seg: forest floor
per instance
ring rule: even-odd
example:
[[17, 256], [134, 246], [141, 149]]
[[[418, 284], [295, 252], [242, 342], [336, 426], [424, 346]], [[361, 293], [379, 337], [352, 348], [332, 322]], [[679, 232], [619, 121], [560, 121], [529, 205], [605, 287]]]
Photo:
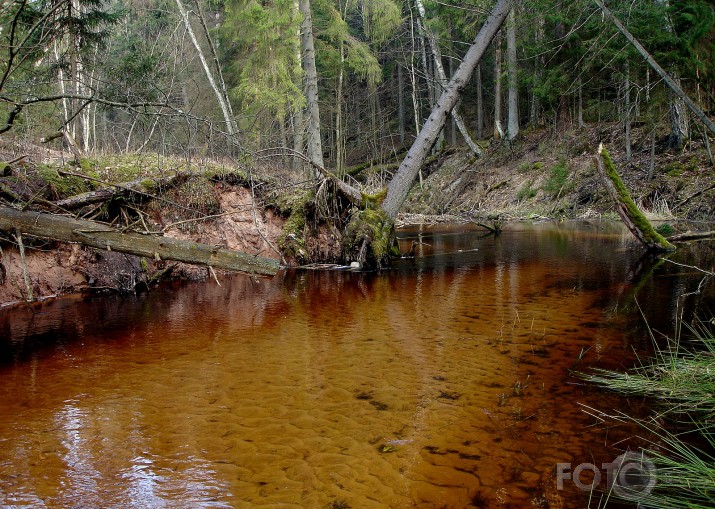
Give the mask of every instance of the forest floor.
[[[128, 156], [97, 156], [72, 166], [68, 154], [36, 146], [0, 140], [0, 161], [21, 160], [0, 167], [0, 204], [49, 211], [50, 202], [120, 183], [148, 179], [146, 192], [129, 194], [87, 206], [72, 213], [128, 228], [234, 249], [279, 260], [288, 264], [339, 261], [340, 233], [333, 227], [310, 220], [321, 207], [313, 197], [317, 184], [291, 172], [282, 161], [245, 162], [168, 158], [151, 154]], [[478, 160], [465, 148], [447, 148], [435, 154], [425, 164], [421, 181], [413, 187], [397, 224], [469, 221], [477, 222], [601, 217], [618, 220], [604, 188], [600, 185], [592, 159], [599, 142], [605, 143], [634, 199], [651, 220], [668, 221], [678, 232], [679, 220], [712, 221], [715, 216], [715, 171], [701, 138], [696, 138], [677, 151], [667, 148], [667, 132], [656, 134], [653, 180], [648, 178], [651, 161], [650, 131], [635, 127], [631, 162], [626, 161], [620, 125], [603, 125], [559, 134], [542, 130], [525, 131], [515, 143], [492, 142]], [[213, 277], [209, 269], [176, 262], [144, 259], [134, 256], [37, 239], [25, 239], [27, 271], [23, 269], [16, 239], [8, 234], [1, 237], [0, 306], [25, 301], [30, 289], [34, 299], [76, 292], [118, 291], [136, 292], [164, 278], [201, 279]], [[379, 165], [364, 165], [356, 175], [370, 193], [381, 188], [394, 171], [399, 160]], [[180, 172], [191, 172], [192, 176], [174, 186], [152, 187], [148, 181]], [[296, 232], [311, 230], [303, 239], [295, 239]]]

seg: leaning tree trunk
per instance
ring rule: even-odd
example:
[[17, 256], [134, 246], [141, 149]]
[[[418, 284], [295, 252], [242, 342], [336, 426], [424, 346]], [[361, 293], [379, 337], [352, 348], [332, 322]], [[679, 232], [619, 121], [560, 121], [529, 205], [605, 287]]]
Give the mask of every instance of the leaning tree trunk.
[[[421, 0], [414, 0], [418, 9], [421, 22], [418, 24], [427, 39], [434, 59], [436, 73], [440, 87], [440, 92], [446, 89], [448, 82], [447, 77], [442, 62], [442, 57], [440, 52], [436, 35], [432, 33], [426, 23], [426, 14], [424, 6]], [[476, 156], [482, 156], [483, 152], [474, 141], [468, 131], [460, 114], [455, 104], [451, 112], [453, 120], [463, 137], [468, 146]]]
[[594, 0], [604, 14], [616, 27], [635, 48], [648, 63], [659, 75], [674, 94], [686, 104], [690, 109], [703, 123], [711, 132], [715, 133], [715, 124], [689, 97], [672, 77], [668, 75], [665, 71], [654, 59], [640, 43], [600, 0]]
[[595, 157], [595, 161], [601, 180], [615, 204], [617, 212], [626, 226], [641, 243], [650, 251], [670, 252], [675, 250], [674, 246], [658, 233], [654, 229], [642, 212], [637, 208], [619, 175], [605, 147], [601, 144]]
[[178, 9], [188, 34], [195, 48], [205, 74], [220, 106], [226, 124], [227, 132], [232, 137], [237, 131], [237, 127], [234, 119], [231, 113], [228, 97], [224, 95], [217, 84], [212, 71], [204, 56], [203, 51], [194, 33], [189, 17], [188, 13], [181, 0], [175, 0]]
[[432, 111], [424, 126], [388, 186], [386, 197], [381, 206], [387, 217], [391, 219], [395, 218], [411, 187], [427, 155], [442, 129], [447, 116], [457, 103], [460, 93], [466, 86], [474, 70], [487, 48], [506, 19], [512, 3], [508, 0], [499, 0], [485, 23], [480, 30], [474, 42]]

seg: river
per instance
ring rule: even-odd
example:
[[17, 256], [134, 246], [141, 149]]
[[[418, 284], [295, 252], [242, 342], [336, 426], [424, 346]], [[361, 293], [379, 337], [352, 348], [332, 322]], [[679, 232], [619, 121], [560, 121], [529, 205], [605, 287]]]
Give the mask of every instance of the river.
[[[342, 508], [587, 507], [589, 495], [567, 479], [559, 490], [556, 464], [608, 463], [629, 447], [641, 445], [637, 426], [600, 419], [599, 411], [638, 414], [647, 410], [643, 402], [614, 396], [584, 384], [572, 373], [594, 367], [625, 369], [651, 347], [644, 320], [657, 331], [671, 333], [680, 303], [703, 312], [715, 310], [712, 286], [685, 298], [679, 296], [696, 289], [703, 276], [694, 269], [649, 259], [617, 223], [595, 222], [510, 224], [498, 238], [464, 225], [403, 229], [399, 234], [404, 252], [415, 242], [416, 258], [402, 260], [392, 269], [380, 272], [292, 270], [255, 282], [242, 275], [216, 282], [165, 285], [138, 296], [73, 296], [0, 312], [0, 508]], [[713, 262], [712, 242], [680, 249], [672, 259], [684, 264]]]

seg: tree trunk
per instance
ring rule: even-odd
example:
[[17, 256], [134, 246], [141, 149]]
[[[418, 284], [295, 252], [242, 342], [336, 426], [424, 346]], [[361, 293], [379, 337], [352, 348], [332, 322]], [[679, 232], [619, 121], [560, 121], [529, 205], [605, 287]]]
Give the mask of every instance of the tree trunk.
[[[292, 117], [293, 135], [293, 149], [294, 153], [293, 162], [293, 170], [299, 173], [304, 171], [304, 141], [305, 130], [303, 109], [298, 107]], [[295, 72], [296, 77], [302, 74], [301, 31], [302, 29], [298, 28], [295, 35], [298, 42], [295, 46], [294, 60]], [[293, 0], [292, 6], [294, 19], [298, 19], [300, 15], [299, 0]]]
[[629, 64], [627, 60], [625, 65], [624, 88], [624, 114], [625, 140], [626, 161], [630, 163], [631, 159], [631, 112], [630, 87]]
[[153, 179], [149, 179], [143, 178], [128, 182], [118, 184], [110, 185], [106, 187], [77, 195], [54, 202], [54, 205], [66, 210], [75, 210], [84, 206], [105, 201], [118, 196], [135, 195], [141, 195], [150, 196], [150, 192], [154, 192], [159, 189], [166, 189], [179, 185], [192, 177], [200, 175], [199, 174], [190, 172], [180, 172], [170, 176]]
[[335, 138], [335, 151], [336, 171], [338, 176], [342, 176], [343, 168], [343, 139], [344, 135], [342, 129], [342, 113], [344, 70], [344, 62], [345, 58], [344, 51], [344, 43], [341, 38], [339, 45], [339, 49], [340, 65], [336, 89], [336, 93]]
[[[438, 90], [439, 94], [446, 90], [448, 83], [447, 77], [442, 62], [441, 52], [439, 48], [436, 36], [430, 31], [426, 24], [426, 14], [422, 0], [415, 0], [421, 20], [420, 28], [429, 42], [430, 48], [434, 58], [435, 68], [438, 81], [440, 86]], [[465, 141], [475, 155], [480, 156], [484, 153], [481, 150], [471, 137], [458, 111], [456, 104], [451, 113], [453, 122], [457, 126]]]
[[[535, 127], [539, 124], [540, 114], [540, 99], [539, 94], [536, 90], [542, 81], [544, 64], [542, 55], [538, 55], [535, 59], [534, 63], [533, 82], [531, 89], [530, 126]], [[534, 41], [536, 47], [538, 48], [542, 46], [543, 30], [543, 18], [537, 14], [536, 27]]]
[[670, 102], [669, 109], [669, 113], [671, 128], [669, 139], [669, 145], [671, 148], [680, 149], [683, 145], [684, 141], [689, 138], [688, 113], [684, 101], [676, 96], [672, 96]]
[[621, 179], [605, 147], [601, 144], [595, 157], [595, 162], [602, 181], [613, 201], [617, 212], [626, 226], [633, 234], [648, 250], [665, 252], [674, 251], [675, 247], [653, 229], [650, 223], [636, 206]]
[[404, 145], [405, 139], [405, 117], [404, 94], [404, 79], [402, 66], [398, 64], [397, 68], [398, 88], [398, 130], [400, 146]]
[[507, 56], [508, 78], [508, 119], [507, 134], [506, 138], [513, 141], [517, 136], [519, 132], [518, 92], [517, 69], [516, 27], [515, 14], [513, 7], [509, 15], [509, 19], [507, 23]]
[[583, 84], [581, 76], [579, 76], [577, 85], [578, 89], [578, 129], [584, 129], [585, 125], [583, 118]]
[[715, 125], [709, 118], [685, 93], [677, 82], [677, 81], [670, 77], [620, 21], [607, 9], [601, 0], [593, 0], [601, 9], [604, 14], [617, 28], [636, 49], [648, 63], [661, 77], [674, 94], [679, 97], [703, 123], [709, 130], [715, 134]]
[[19, 232], [60, 241], [78, 243], [99, 249], [110, 250], [157, 259], [173, 260], [231, 270], [264, 275], [274, 275], [280, 266], [277, 261], [236, 251], [218, 248], [213, 246], [175, 239], [134, 233], [123, 233], [104, 224], [49, 214], [22, 211], [1, 207], [0, 212], [0, 230], [11, 232]]
[[188, 14], [181, 0], [175, 0], [188, 34], [195, 48], [207, 79], [215, 95], [221, 109], [229, 136], [233, 136], [237, 131], [235, 120], [232, 115], [228, 99], [219, 88], [214, 78], [214, 74], [208, 64], [204, 56], [203, 51], [193, 31]]
[[501, 61], [502, 57], [501, 42], [501, 35], [496, 35], [495, 52], [495, 62], [494, 71], [495, 77], [494, 100], [494, 130], [493, 135], [496, 140], [501, 139], [504, 134], [503, 128], [501, 123], [502, 113], [502, 78], [501, 73], [502, 69]]
[[469, 49], [447, 87], [432, 111], [429, 117], [389, 185], [387, 195], [382, 204], [382, 208], [388, 218], [394, 219], [406, 197], [428, 153], [444, 125], [447, 114], [455, 107], [461, 92], [466, 86], [474, 70], [487, 48], [506, 19], [510, 6], [510, 0], [498, 0], [488, 19], [480, 30], [474, 42]]
[[483, 87], [481, 69], [481, 63], [478, 63], [476, 70], [476, 82], [477, 104], [477, 124], [476, 131], [478, 139], [482, 139], [484, 134], [483, 132], [484, 126], [484, 117], [483, 94]]
[[303, 18], [301, 26], [301, 39], [303, 68], [305, 73], [305, 83], [307, 106], [308, 126], [307, 130], [308, 140], [308, 157], [311, 162], [320, 167], [324, 167], [322, 148], [318, 90], [318, 79], [315, 56], [315, 49], [312, 28], [312, 20], [310, 0], [299, 0], [299, 8]]

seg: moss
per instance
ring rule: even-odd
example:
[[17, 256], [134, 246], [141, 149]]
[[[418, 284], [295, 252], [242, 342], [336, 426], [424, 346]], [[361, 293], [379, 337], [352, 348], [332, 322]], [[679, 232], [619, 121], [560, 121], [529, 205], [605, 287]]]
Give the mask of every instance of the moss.
[[87, 192], [91, 190], [91, 185], [84, 179], [74, 176], [63, 176], [58, 173], [57, 169], [47, 165], [39, 165], [37, 169], [40, 176], [47, 184], [50, 188], [51, 192], [53, 198], [65, 198]]
[[361, 208], [366, 209], [375, 209], [379, 207], [382, 203], [386, 197], [388, 189], [386, 187], [374, 194], [369, 194], [361, 191]]
[[308, 254], [305, 250], [305, 230], [307, 222], [307, 214], [308, 206], [314, 198], [314, 194], [311, 190], [300, 195], [292, 197], [292, 200], [286, 198], [286, 201], [282, 203], [282, 211], [288, 210], [290, 214], [277, 241], [277, 243], [283, 254], [289, 257], [303, 258]]
[[379, 267], [395, 256], [400, 255], [394, 232], [394, 224], [386, 215], [382, 209], [365, 209], [355, 213], [346, 227], [343, 239], [343, 251], [350, 259], [346, 261], [354, 261], [358, 259], [360, 249], [364, 241], [368, 242], [371, 252], [366, 254], [366, 261], [371, 262]]
[[154, 189], [156, 184], [154, 183], [156, 182], [151, 179], [145, 179], [141, 182], [141, 186], [145, 189], [149, 191], [153, 190]]
[[651, 245], [657, 245], [659, 249], [667, 251], [674, 251], [675, 247], [661, 235], [655, 231], [650, 223], [634, 203], [628, 191], [618, 173], [608, 151], [602, 146], [601, 153], [607, 175], [614, 185], [619, 196], [619, 201], [626, 207], [628, 215], [636, 227], [643, 235], [647, 243]]
[[674, 231], [673, 227], [669, 224], [668, 223], [664, 223], [655, 228], [656, 232], [665, 237], [665, 236], [669, 236], [673, 235]]
[[551, 168], [551, 173], [548, 179], [543, 186], [543, 190], [554, 198], [560, 194], [566, 185], [569, 174], [569, 168], [567, 163], [563, 158], [560, 162]]
[[691, 158], [690, 160], [684, 163], [679, 161], [674, 161], [670, 163], [664, 167], [664, 172], [669, 176], [674, 177], [678, 177], [682, 176], [685, 172], [693, 172], [697, 171], [699, 167], [698, 162], [695, 158]]

